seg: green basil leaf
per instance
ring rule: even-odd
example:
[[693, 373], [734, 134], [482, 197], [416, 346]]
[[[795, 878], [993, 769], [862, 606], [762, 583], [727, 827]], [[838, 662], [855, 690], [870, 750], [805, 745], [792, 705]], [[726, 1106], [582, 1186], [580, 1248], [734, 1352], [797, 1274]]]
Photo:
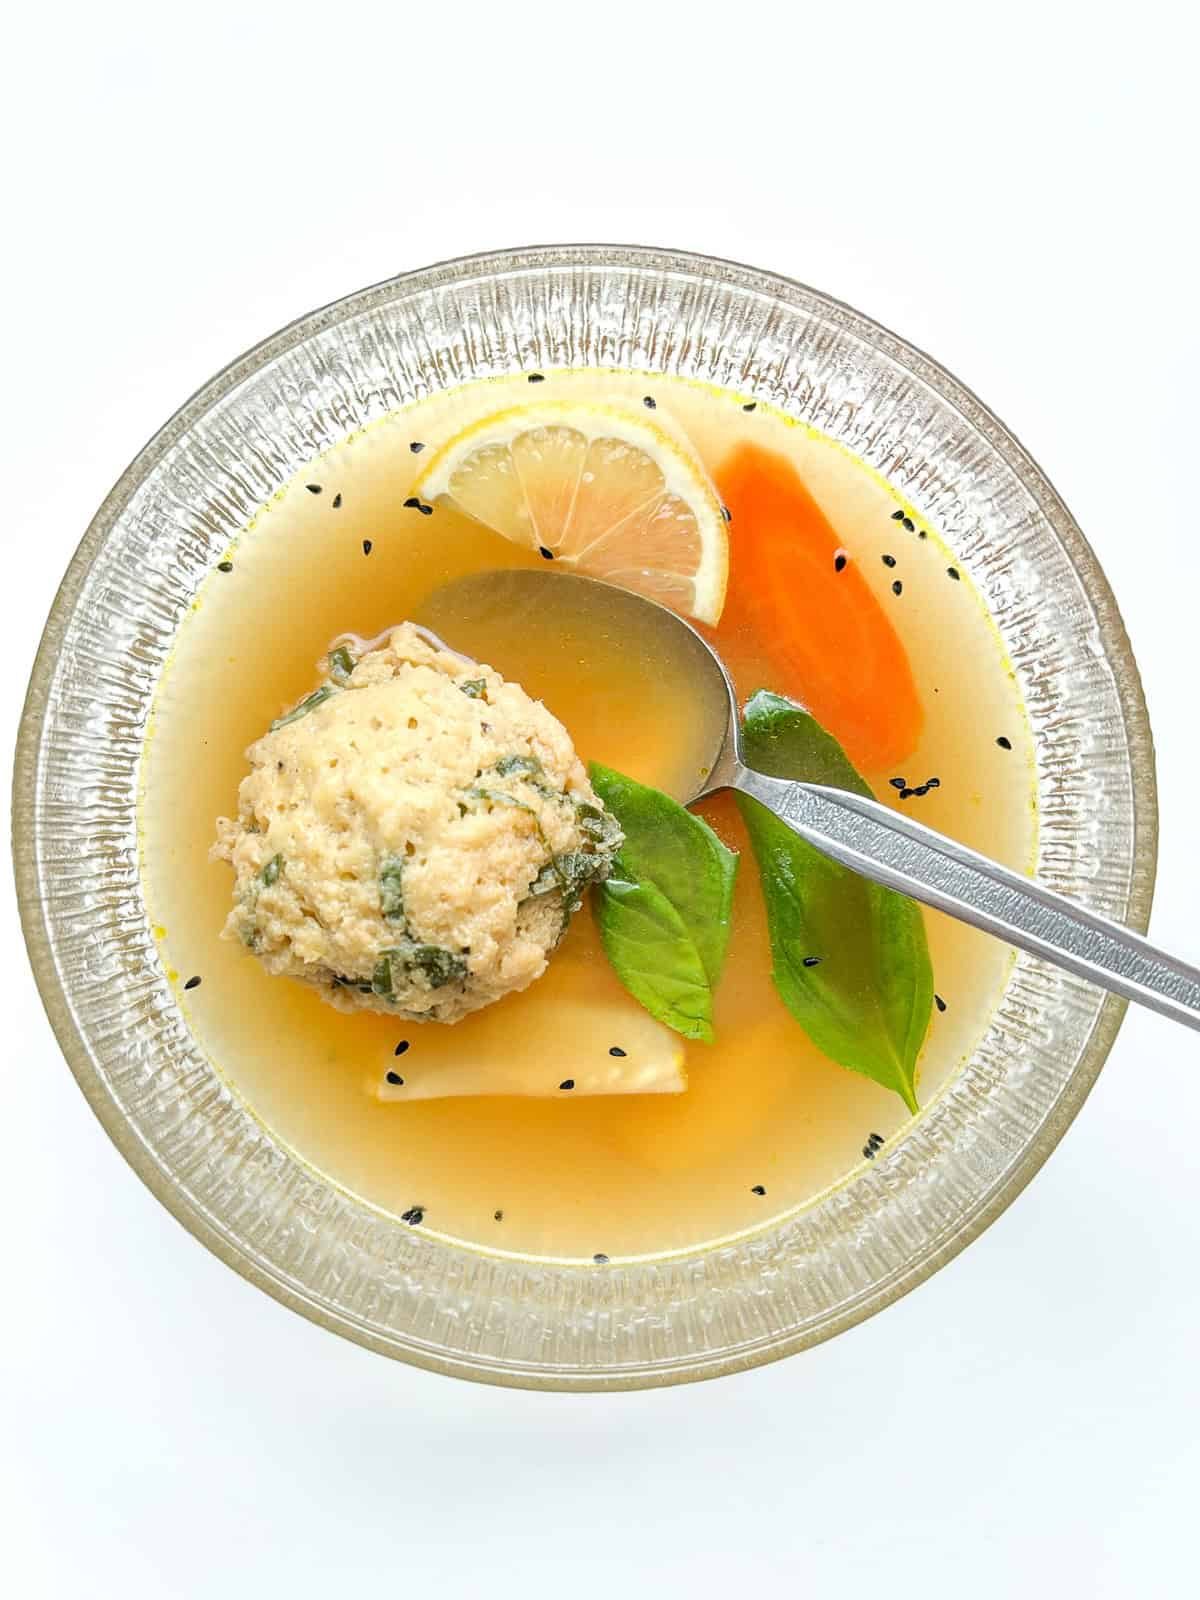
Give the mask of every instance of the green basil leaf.
[[565, 880], [560, 862], [565, 860], [566, 856], [554, 858], [542, 866], [526, 891], [526, 898], [538, 898], [550, 893], [565, 890]]
[[339, 646], [329, 652], [327, 659], [329, 668], [329, 675], [338, 685], [344, 687], [354, 670], [356, 664], [353, 656], [346, 646]]
[[405, 939], [400, 945], [380, 951], [373, 973], [370, 990], [391, 1004], [396, 1004], [396, 971], [398, 967], [406, 977], [414, 971], [421, 973], [431, 989], [438, 989], [449, 983], [462, 981], [467, 975], [467, 964], [461, 957], [439, 947]]
[[452, 982], [460, 982], [467, 977], [467, 964], [460, 956], [436, 946], [418, 943], [413, 943], [401, 947], [401, 954], [406, 966], [411, 970], [415, 969], [424, 975], [430, 987], [436, 989]]
[[[933, 979], [921, 910], [913, 901], [870, 882], [822, 855], [757, 803], [738, 796], [763, 881], [774, 966], [773, 977], [783, 1001], [817, 1046], [836, 1063], [864, 1074], [899, 1094], [915, 1113], [915, 1067], [929, 1024], [933, 998]], [[835, 741], [809, 714], [778, 696], [760, 690], [745, 708], [744, 739], [747, 764], [771, 775], [823, 783], [865, 795], [872, 793]]]
[[594, 763], [590, 769], [593, 787], [622, 830], [623, 840], [613, 865], [613, 876], [597, 890], [597, 916], [606, 953], [624, 984], [654, 1016], [689, 1037], [712, 1041], [712, 997], [723, 967], [731, 929], [733, 891], [738, 859], [706, 824], [668, 796]]
[[380, 858], [379, 875], [381, 910], [386, 921], [405, 922], [403, 882], [405, 860], [404, 855], [389, 853]]
[[583, 893], [592, 882], [605, 876], [609, 869], [609, 858], [603, 854], [580, 851], [568, 851], [555, 856], [542, 866], [526, 891], [526, 898], [537, 898], [556, 891], [562, 892], [565, 911], [572, 912], [581, 906]]
[[652, 882], [633, 883], [611, 876], [600, 888], [597, 912], [602, 942], [619, 980], [650, 1014], [685, 1037], [713, 1043], [712, 989], [698, 949], [677, 909]]
[[323, 684], [301, 701], [287, 713], [271, 722], [269, 731], [276, 731], [293, 723], [310, 713], [340, 691], [332, 684]]
[[543, 766], [537, 757], [518, 754], [509, 754], [501, 757], [495, 762], [493, 770], [501, 777], [517, 774], [538, 777], [543, 776]]
[[586, 802], [575, 800], [574, 805], [577, 823], [581, 831], [594, 842], [598, 849], [608, 849], [614, 845], [622, 833], [619, 825], [609, 811]]

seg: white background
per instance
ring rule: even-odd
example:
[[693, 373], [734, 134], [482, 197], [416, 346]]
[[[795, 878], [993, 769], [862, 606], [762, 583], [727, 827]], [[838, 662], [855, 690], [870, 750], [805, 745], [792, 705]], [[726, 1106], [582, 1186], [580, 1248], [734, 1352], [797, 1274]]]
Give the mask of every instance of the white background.
[[[677, 6], [609, 0], [467, 7], [435, 5], [118, 4], [23, 8], [5, 38], [3, 444], [0, 737], [10, 747], [26, 675], [56, 583], [86, 522], [119, 471], [178, 403], [228, 359], [296, 315], [373, 280], [467, 250], [546, 241], [636, 241], [708, 250], [794, 275], [848, 300], [935, 354], [1009, 420], [1064, 494], [1109, 572], [1141, 660], [1159, 747], [1164, 840], [1154, 930], [1163, 943], [1200, 958], [1195, 837], [1197, 763], [1195, 98], [1178, 6], [965, 5]], [[206, 1254], [144, 1190], [109, 1145], [60, 1059], [34, 994], [6, 882], [0, 912], [6, 1129], [0, 1173], [7, 1313], [0, 1327], [0, 1582], [14, 1600], [395, 1593], [415, 1596], [673, 1594], [961, 1596], [1195, 1594], [1200, 1040], [1153, 1017], [1131, 1015], [1095, 1094], [1045, 1173], [985, 1237], [915, 1295], [840, 1340], [777, 1366], [714, 1384], [640, 1395], [572, 1398], [478, 1389], [385, 1362], [290, 1315]]]

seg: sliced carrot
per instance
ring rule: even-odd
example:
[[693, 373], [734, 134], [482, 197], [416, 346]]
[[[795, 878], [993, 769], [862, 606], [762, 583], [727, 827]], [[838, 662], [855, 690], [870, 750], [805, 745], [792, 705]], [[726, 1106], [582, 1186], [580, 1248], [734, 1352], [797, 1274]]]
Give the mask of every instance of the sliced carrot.
[[[923, 724], [923, 710], [904, 647], [884, 609], [853, 561], [838, 563], [840, 539], [792, 465], [780, 455], [750, 443], [738, 446], [715, 475], [721, 498], [730, 511], [730, 579], [725, 612], [713, 636], [740, 680], [739, 662], [771, 674], [766, 686], [800, 701], [840, 741], [854, 765], [868, 774], [894, 770], [915, 750]], [[737, 682], [743, 692], [760, 685]]]

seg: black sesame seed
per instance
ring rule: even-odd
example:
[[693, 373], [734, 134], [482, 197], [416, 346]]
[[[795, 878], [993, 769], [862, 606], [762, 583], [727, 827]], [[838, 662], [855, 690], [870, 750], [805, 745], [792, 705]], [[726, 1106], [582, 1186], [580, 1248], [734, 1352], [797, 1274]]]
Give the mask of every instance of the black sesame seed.
[[362, 542], [362, 546], [364, 555], [369, 555], [373, 547], [372, 541], [368, 539], [364, 539]]
[[835, 572], [840, 573], [846, 568], [848, 557], [842, 553], [838, 553], [835, 557], [834, 564]]
[[610, 1056], [615, 1057], [622, 1058], [626, 1057], [627, 1052], [620, 1047], [614, 1046], [609, 1049]]
[[926, 789], [935, 789], [940, 787], [940, 778], [935, 776], [927, 779], [925, 785]]
[[765, 1186], [761, 1185], [752, 1186], [751, 1192], [758, 1196], [765, 1196], [766, 1192]]
[[905, 777], [893, 777], [888, 781], [892, 787], [899, 790], [903, 790], [908, 786]]
[[903, 583], [899, 580], [895, 580], [892, 585], [892, 591], [896, 596], [900, 596], [903, 591]]
[[572, 1078], [568, 1078], [559, 1083], [559, 1089], [565, 1091], [573, 1090], [575, 1086], [575, 1080]]
[[935, 994], [934, 999], [937, 1010], [943, 1014], [947, 1009], [947, 1003], [939, 994]]
[[802, 957], [802, 966], [807, 969], [814, 968], [821, 963], [821, 958], [813, 956]]
[[217, 570], [223, 573], [228, 573], [233, 571], [233, 561], [225, 560], [217, 564]]
[[322, 492], [322, 486], [317, 484], [312, 484], [310, 483], [305, 485], [306, 489], [313, 495], [320, 495]]
[[896, 558], [892, 555], [888, 554], [884, 554], [881, 558], [884, 565], [889, 568], [893, 568], [897, 565]]
[[652, 396], [647, 395], [643, 397], [643, 405], [649, 409], [656, 409], [656, 402]]
[[200, 976], [193, 976], [188, 979], [184, 985], [184, 990], [192, 990], [200, 986], [202, 980]]
[[420, 513], [427, 516], [432, 515], [433, 509], [432, 505], [419, 502], [417, 507]]
[[721, 510], [722, 516], [726, 523], [731, 522], [732, 518], [731, 512], [727, 506], [722, 505]]
[[1002, 749], [1011, 751], [1012, 747], [1011, 741], [1005, 736], [999, 736], [996, 740], [997, 745]]
[[369, 995], [373, 993], [372, 985], [368, 984], [360, 984], [357, 991], [364, 995]]
[[928, 537], [926, 530], [922, 529], [917, 531], [917, 536], [919, 540], [924, 540]]
[[539, 383], [545, 381], [544, 374], [540, 373], [532, 373], [527, 375], [527, 381], [531, 383]]
[[332, 509], [340, 509], [342, 505], [342, 495], [340, 490], [335, 496], [332, 502]]
[[757, 402], [751, 402], [743, 404], [742, 408], [744, 412], [749, 413], [753, 412], [756, 408]]
[[912, 787], [903, 787], [900, 791], [899, 796], [901, 800], [905, 800], [909, 799], [914, 795], [915, 791]]
[[862, 1147], [862, 1153], [865, 1158], [872, 1160], [875, 1158], [875, 1148], [869, 1144]]
[[539, 546], [539, 554], [546, 560], [551, 562], [554, 558], [554, 553], [548, 548], [544, 546]]
[[410, 453], [417, 454], [424, 450], [425, 446], [424, 442], [414, 441], [410, 441]]
[[913, 522], [909, 517], [905, 516], [902, 520], [903, 524], [907, 531], [915, 531], [915, 526]]
[[420, 499], [415, 496], [409, 496], [403, 503], [403, 507], [407, 509], [420, 509], [421, 503]]
[[392, 1070], [388, 1070], [386, 1074], [386, 1080], [388, 1084], [396, 1086], [403, 1086], [404, 1082], [404, 1078], [398, 1073]]
[[409, 1041], [405, 1039], [398, 1042], [394, 1051], [394, 1055], [398, 1057], [404, 1055], [410, 1047]]
[[905, 519], [905, 514], [902, 509], [894, 512], [891, 516], [891, 520], [901, 522]]
[[921, 785], [914, 788], [912, 791], [913, 796], [918, 797], [922, 797], [928, 794], [929, 790], [928, 785]]
[[954, 581], [960, 581], [960, 574], [958, 570], [952, 566], [947, 569], [947, 576]]
[[875, 1132], [871, 1132], [868, 1137], [868, 1141], [878, 1147], [884, 1143], [883, 1137]]
[[593, 1257], [594, 1264], [608, 1264], [610, 1259], [606, 1254], [600, 1253], [596, 1253]]
[[494, 1213], [494, 1220], [498, 1222], [503, 1220], [504, 1213], [502, 1209], [497, 1209]]
[[413, 1226], [417, 1226], [424, 1221], [424, 1208], [419, 1206], [414, 1206], [402, 1214], [401, 1221]]

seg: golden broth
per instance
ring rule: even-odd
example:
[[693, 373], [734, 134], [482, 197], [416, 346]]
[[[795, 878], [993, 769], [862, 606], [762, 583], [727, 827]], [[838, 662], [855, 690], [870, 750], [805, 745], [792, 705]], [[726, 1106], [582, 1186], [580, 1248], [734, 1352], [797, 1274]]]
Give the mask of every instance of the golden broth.
[[[198, 1041], [258, 1117], [304, 1161], [375, 1206], [397, 1215], [420, 1205], [426, 1228], [490, 1249], [584, 1259], [670, 1252], [757, 1226], [810, 1201], [861, 1163], [868, 1134], [890, 1137], [909, 1120], [899, 1097], [821, 1057], [775, 995], [758, 880], [735, 806], [724, 796], [701, 809], [730, 845], [743, 851], [730, 953], [716, 1003], [717, 1044], [686, 1046], [689, 1089], [684, 1095], [540, 1100], [496, 1097], [381, 1104], [374, 1092], [404, 1039], [411, 1054], [467, 1050], [472, 1028], [509, 1029], [515, 1053], [533, 1016], [545, 1023], [564, 987], [610, 997], [615, 1019], [637, 1008], [608, 968], [586, 909], [540, 983], [451, 1029], [337, 1012], [301, 986], [269, 977], [240, 946], [217, 939], [232, 893], [229, 867], [207, 861], [216, 816], [234, 814], [245, 749], [280, 711], [310, 690], [325, 646], [345, 631], [369, 638], [406, 617], [421, 620], [429, 597], [448, 581], [489, 570], [539, 565], [539, 557], [439, 508], [429, 517], [402, 506], [422, 461], [410, 443], [437, 444], [473, 418], [532, 398], [522, 378], [487, 381], [410, 406], [329, 450], [263, 510], [227, 554], [233, 571], [212, 573], [186, 622], [158, 693], [143, 765], [142, 856], [148, 906], [162, 933], [162, 953]], [[946, 583], [947, 555], [932, 529], [921, 542], [891, 520], [899, 498], [844, 449], [761, 405], [747, 415], [738, 396], [680, 380], [582, 372], [549, 374], [535, 398], [594, 398], [637, 405], [652, 386], [661, 413], [679, 424], [711, 471], [746, 436], [788, 456], [895, 619], [926, 711], [920, 746], [904, 766], [912, 784], [937, 774], [941, 785], [914, 804], [919, 818], [1022, 870], [1032, 865], [1036, 837], [1031, 736], [998, 635], [969, 583]], [[449, 613], [440, 605], [436, 630], [457, 649], [484, 659], [548, 704], [570, 731], [580, 753], [662, 788], [684, 790], [704, 759], [688, 711], [690, 684], [652, 640], [591, 639], [586, 673], [550, 633]], [[939, 1008], [920, 1064], [919, 1099], [927, 1106], [971, 1050], [998, 999], [1011, 959], [1007, 948], [940, 916], [926, 914]], [[742, 695], [770, 680], [760, 642], [746, 636], [725, 646]], [[899, 803], [888, 773], [867, 773], [880, 798]], [[561, 1077], [570, 1076], [572, 1040], [564, 1029]], [[889, 591], [902, 570], [903, 604]]]

